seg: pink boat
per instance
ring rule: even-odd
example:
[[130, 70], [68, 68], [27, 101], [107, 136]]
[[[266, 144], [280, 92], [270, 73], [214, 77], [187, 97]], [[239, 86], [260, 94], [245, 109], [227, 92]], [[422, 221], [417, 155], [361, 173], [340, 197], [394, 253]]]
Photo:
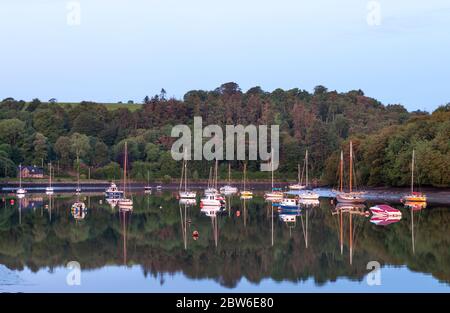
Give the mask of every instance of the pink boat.
[[392, 206], [386, 205], [377, 205], [370, 208], [370, 210], [373, 215], [387, 217], [398, 218], [396, 217], [401, 218], [402, 214], [400, 210], [390, 207]]
[[370, 220], [371, 223], [381, 226], [386, 226], [390, 224], [398, 222], [401, 220], [401, 216], [387, 217], [388, 216], [377, 215], [373, 215]]

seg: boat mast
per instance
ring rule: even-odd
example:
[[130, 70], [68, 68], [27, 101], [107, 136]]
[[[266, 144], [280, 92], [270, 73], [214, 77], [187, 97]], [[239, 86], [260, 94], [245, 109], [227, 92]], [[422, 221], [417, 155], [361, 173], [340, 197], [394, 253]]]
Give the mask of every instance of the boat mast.
[[125, 146], [124, 159], [124, 171], [123, 184], [124, 198], [127, 198], [125, 197], [126, 191], [126, 184], [127, 168], [127, 142], [125, 142]]
[[308, 187], [308, 150], [306, 150], [305, 158], [306, 174], [306, 178], [305, 187]]
[[415, 155], [415, 150], [413, 149], [412, 157], [411, 174], [411, 194], [413, 194], [414, 190], [414, 171]]
[[244, 187], [244, 192], [246, 189], [246, 163], [244, 163], [244, 173], [243, 177], [244, 175], [243, 179], [244, 177], [244, 183], [243, 181]]
[[79, 161], [79, 157], [77, 154], [77, 188], [79, 191], [80, 187], [80, 177], [79, 168], [80, 170]]
[[184, 175], [185, 181], [185, 193], [187, 190], [187, 161], [185, 161], [184, 164], [184, 169], [185, 167], [184, 173], [185, 171]]
[[216, 158], [215, 164], [215, 168], [214, 183], [214, 188], [217, 189], [218, 177], [218, 161]]
[[343, 152], [341, 149], [340, 165], [340, 192], [343, 192]]
[[21, 190], [22, 184], [21, 186], [22, 180], [22, 171], [21, 173], [22, 167], [20, 163], [19, 168], [19, 187]]
[[231, 163], [229, 163], [228, 166], [228, 184], [231, 185]]
[[349, 191], [351, 194], [352, 190], [352, 180], [353, 176], [352, 178], [353, 166], [353, 154], [352, 145], [352, 141], [350, 141], [350, 174]]
[[273, 192], [274, 186], [274, 180], [273, 165], [273, 149], [272, 147], [271, 154], [271, 186]]
[[185, 162], [183, 159], [182, 168], [180, 182], [179, 191], [181, 191], [183, 181], [184, 169], [184, 162]]
[[300, 164], [298, 164], [298, 184], [300, 185], [301, 184], [300, 171]]
[[50, 162], [49, 164], [49, 187], [50, 187], [52, 186], [51, 181], [52, 183], [51, 177], [52, 179], [52, 167]]

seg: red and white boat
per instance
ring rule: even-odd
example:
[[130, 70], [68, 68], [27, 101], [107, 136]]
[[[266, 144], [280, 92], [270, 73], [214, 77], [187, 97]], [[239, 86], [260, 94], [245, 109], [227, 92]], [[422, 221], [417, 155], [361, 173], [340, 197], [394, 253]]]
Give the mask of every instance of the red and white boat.
[[401, 219], [402, 215], [401, 211], [392, 207], [388, 205], [378, 205], [371, 207], [370, 210], [374, 216], [375, 215], [381, 217], [397, 218]]
[[401, 219], [401, 215], [399, 216], [392, 216], [394, 217], [389, 216], [377, 215], [373, 215], [370, 220], [371, 223], [381, 226], [387, 226], [387, 225], [399, 222]]

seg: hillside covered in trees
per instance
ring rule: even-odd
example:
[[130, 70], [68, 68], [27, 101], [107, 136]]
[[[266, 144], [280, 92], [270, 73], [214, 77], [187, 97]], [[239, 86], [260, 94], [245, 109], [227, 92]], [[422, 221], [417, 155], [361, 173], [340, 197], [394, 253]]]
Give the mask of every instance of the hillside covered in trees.
[[[227, 83], [211, 91], [195, 90], [187, 92], [182, 99], [167, 99], [164, 92], [151, 98], [146, 96], [141, 107], [128, 109], [126, 104], [110, 109], [107, 105], [88, 102], [64, 105], [54, 102], [45, 103], [36, 99], [29, 103], [8, 98], [0, 102], [0, 177], [14, 177], [20, 162], [25, 165], [59, 163], [57, 175], [64, 176], [73, 175], [74, 162], [79, 156], [83, 175], [91, 168], [92, 178], [107, 179], [119, 178], [124, 142], [128, 142], [131, 165], [131, 175], [133, 179], [145, 179], [149, 170], [152, 179], [175, 178], [179, 176], [181, 166], [171, 158], [170, 148], [174, 139], [169, 136], [172, 126], [179, 124], [192, 124], [194, 116], [202, 116], [204, 125], [212, 124], [225, 125], [280, 124], [280, 168], [276, 176], [295, 179], [297, 172], [297, 164], [303, 161], [305, 149], [309, 150], [312, 173], [319, 183], [332, 185], [336, 182], [339, 151], [347, 148], [349, 139], [354, 140], [356, 157], [358, 184], [374, 186], [390, 185], [399, 186], [408, 185], [411, 152], [414, 147], [417, 151], [418, 171], [421, 184], [433, 186], [450, 186], [450, 105], [443, 106], [431, 114], [422, 111], [408, 112], [402, 105], [385, 105], [357, 90], [341, 93], [318, 86], [313, 93], [300, 89], [265, 91], [257, 86], [244, 92], [234, 83]], [[193, 179], [207, 178], [209, 166], [206, 161], [194, 161], [190, 166]], [[250, 178], [269, 178], [269, 174], [259, 172], [259, 163], [255, 161], [249, 163]], [[241, 177], [243, 162], [233, 161], [233, 175], [236, 179]], [[221, 162], [221, 176], [225, 177], [227, 162]]]

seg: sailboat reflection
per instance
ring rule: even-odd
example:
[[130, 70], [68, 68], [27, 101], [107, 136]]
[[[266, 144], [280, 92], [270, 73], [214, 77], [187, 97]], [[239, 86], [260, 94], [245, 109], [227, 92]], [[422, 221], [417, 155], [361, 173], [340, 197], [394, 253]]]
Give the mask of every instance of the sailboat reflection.
[[87, 209], [85, 203], [80, 201], [78, 201], [74, 203], [71, 208], [71, 214], [74, 219], [78, 221], [80, 220], [84, 220], [87, 214]]
[[400, 221], [402, 217], [402, 215], [401, 211], [390, 206], [385, 204], [380, 204], [382, 205], [377, 205], [369, 208], [373, 215], [370, 220], [370, 222], [376, 225], [381, 226], [386, 226]]
[[297, 209], [280, 209], [279, 214], [279, 219], [289, 228], [290, 236], [292, 235], [292, 229], [296, 227], [297, 220], [297, 216], [301, 216], [301, 211], [300, 207], [295, 208]]
[[356, 241], [357, 237], [357, 233], [360, 225], [361, 219], [357, 219], [354, 226], [354, 220], [353, 216], [360, 217], [369, 217], [369, 212], [365, 210], [366, 206], [363, 204], [338, 203], [332, 211], [332, 215], [338, 216], [339, 234], [339, 238], [341, 254], [343, 254], [344, 242], [344, 215], [347, 214], [349, 215], [348, 225], [349, 231], [349, 263], [352, 264], [353, 262], [354, 245]]
[[211, 218], [211, 223], [213, 232], [213, 236], [216, 248], [218, 245], [218, 235], [219, 237], [218, 228], [218, 215], [225, 210], [224, 209], [224, 208], [220, 206], [204, 206], [201, 208], [201, 212], [207, 216]]
[[299, 201], [299, 205], [301, 208], [303, 213], [300, 216], [305, 243], [305, 247], [308, 248], [309, 238], [308, 228], [309, 228], [308, 222], [309, 220], [310, 211], [315, 208], [319, 207], [320, 202], [316, 199], [300, 199]]
[[184, 205], [191, 206], [196, 205], [197, 201], [196, 198], [180, 198], [179, 203], [180, 205]]
[[412, 248], [413, 254], [415, 254], [415, 250], [416, 236], [415, 231], [414, 216], [414, 212], [419, 212], [418, 220], [417, 224], [421, 223], [420, 222], [420, 212], [424, 209], [425, 209], [427, 205], [426, 202], [422, 202], [406, 201], [404, 204], [406, 208], [410, 210], [411, 226], [411, 236]]
[[[48, 204], [46, 204], [43, 208], [45, 207], [46, 210], [48, 210], [49, 218], [50, 222], [52, 219], [52, 212], [54, 205], [54, 200], [53, 193], [46, 193], [48, 197]], [[44, 213], [41, 210], [42, 214]]]
[[190, 229], [191, 222], [191, 218], [187, 218], [190, 212], [190, 208], [195, 205], [195, 201], [194, 204], [190, 204], [189, 201], [181, 201], [184, 200], [196, 200], [194, 199], [181, 199], [179, 203], [180, 218], [181, 224], [181, 228], [184, 246], [184, 249], [187, 250], [188, 239], [187, 232], [188, 226]]
[[120, 222], [122, 229], [123, 249], [123, 264], [127, 266], [127, 233], [131, 218], [132, 210], [126, 209], [119, 209], [119, 214]]

